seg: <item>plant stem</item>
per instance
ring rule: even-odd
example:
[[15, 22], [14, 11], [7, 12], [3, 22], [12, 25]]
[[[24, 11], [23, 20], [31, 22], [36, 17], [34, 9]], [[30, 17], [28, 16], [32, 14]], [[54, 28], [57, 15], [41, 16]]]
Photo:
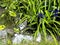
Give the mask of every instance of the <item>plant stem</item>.
[[48, 11], [50, 8], [51, 4], [51, 0], [49, 0], [49, 4]]
[[56, 6], [55, 7], [56, 3], [56, 0], [54, 0], [54, 10]]
[[46, 9], [47, 0], [45, 0], [45, 11]]
[[60, 3], [59, 5], [60, 0], [58, 0], [58, 9], [60, 9]]

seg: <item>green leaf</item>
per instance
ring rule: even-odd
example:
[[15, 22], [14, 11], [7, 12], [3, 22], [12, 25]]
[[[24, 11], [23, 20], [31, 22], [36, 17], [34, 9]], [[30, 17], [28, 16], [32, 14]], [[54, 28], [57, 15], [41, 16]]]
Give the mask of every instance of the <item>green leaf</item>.
[[42, 22], [43, 20], [42, 24], [42, 28], [44, 36], [45, 37], [44, 40], [47, 41], [46, 37], [47, 33], [46, 32], [46, 28], [44, 23], [45, 23], [43, 19]]
[[60, 25], [60, 22], [56, 21], [53, 22], [58, 23], [56, 24]]
[[9, 45], [13, 44], [12, 43], [10, 39], [8, 39], [7, 42]]
[[47, 32], [48, 30], [54, 40], [56, 45], [58, 45], [58, 43], [53, 33], [48, 29], [47, 28]]
[[1, 3], [1, 7], [5, 7], [6, 5], [6, 3], [2, 4]]
[[12, 11], [9, 11], [9, 15], [13, 17], [16, 17], [16, 13]]
[[50, 12], [49, 14], [48, 10], [45, 10], [46, 15], [48, 18], [49, 20], [50, 18]]
[[5, 25], [0, 25], [0, 30], [3, 30], [5, 27]]
[[29, 26], [31, 26], [35, 24], [37, 24], [37, 22], [32, 22], [34, 23], [30, 23]]
[[14, 32], [16, 33], [19, 33], [19, 28], [14, 28]]
[[16, 6], [12, 4], [11, 4], [9, 8], [10, 9], [16, 9]]
[[5, 14], [2, 14], [1, 17], [4, 17]]

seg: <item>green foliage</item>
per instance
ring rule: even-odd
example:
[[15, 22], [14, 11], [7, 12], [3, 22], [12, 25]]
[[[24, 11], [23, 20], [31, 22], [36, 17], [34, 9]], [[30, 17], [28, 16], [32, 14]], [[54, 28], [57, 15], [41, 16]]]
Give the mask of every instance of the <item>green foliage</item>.
[[[7, 28], [7, 24], [8, 26], [12, 26], [13, 23], [14, 27], [17, 26], [18, 24], [21, 24], [23, 21], [27, 20], [28, 21], [28, 25], [26, 25], [33, 28], [35, 28], [35, 30], [32, 30], [36, 32], [34, 33], [34, 37], [36, 37], [38, 33], [41, 33], [41, 35], [43, 35], [45, 41], [47, 40], [46, 37], [48, 34], [49, 33], [49, 35], [51, 35], [53, 37], [54, 40], [55, 41], [56, 45], [59, 45], [57, 44], [57, 41], [55, 37], [58, 35], [60, 36], [60, 31], [59, 31], [60, 30], [60, 21], [57, 21], [56, 18], [60, 18], [60, 16], [57, 17], [54, 17], [54, 12], [53, 11], [49, 12], [49, 10], [54, 10], [57, 9], [60, 10], [60, 4], [59, 4], [60, 0], [58, 0], [56, 1], [56, 0], [2, 0], [0, 1], [1, 2], [0, 5], [3, 8], [5, 9], [5, 10], [2, 15], [0, 15], [0, 20], [1, 22], [4, 22], [0, 24], [6, 25]], [[40, 13], [44, 14], [44, 18], [41, 18], [39, 17], [40, 19], [38, 19], [38, 15]], [[15, 32], [19, 32], [19, 29], [14, 28], [14, 30]], [[38, 20], [39, 20], [39, 23], [38, 23]], [[59, 3], [57, 4], [57, 2]], [[19, 17], [20, 19], [18, 19]], [[34, 25], [36, 25], [34, 26]], [[58, 34], [56, 35], [56, 34]], [[21, 19], [21, 20], [20, 20]]]
[[16, 17], [16, 13], [11, 11], [9, 11], [9, 15], [13, 17]]
[[3, 30], [5, 27], [5, 25], [0, 25], [0, 30]]
[[[21, 43], [17, 45], [55, 45], [55, 42], [54, 41], [50, 42], [51, 41], [44, 42], [46, 41], [41, 41], [40, 43], [36, 42], [28, 42], [24, 41]], [[13, 44], [16, 45], [18, 44]]]
[[15, 28], [14, 27], [14, 31], [15, 33], [19, 33], [21, 31], [19, 29]]

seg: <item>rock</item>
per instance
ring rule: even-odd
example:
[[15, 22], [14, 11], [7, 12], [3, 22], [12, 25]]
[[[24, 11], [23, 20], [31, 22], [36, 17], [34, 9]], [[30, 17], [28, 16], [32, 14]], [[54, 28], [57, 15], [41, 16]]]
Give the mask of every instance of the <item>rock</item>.
[[21, 42], [23, 40], [24, 36], [23, 35], [15, 34], [15, 36], [12, 41], [14, 45], [16, 42], [17, 44]]
[[0, 16], [2, 14], [5, 9], [4, 9], [0, 7]]
[[15, 43], [18, 44], [20, 43], [24, 40], [30, 40], [30, 42], [33, 38], [33, 37], [26, 35], [19, 34], [15, 34], [15, 36], [12, 41], [14, 45]]
[[[12, 41], [14, 45], [15, 43], [18, 44], [20, 43], [24, 40], [28, 41], [27, 42], [35, 40], [34, 39], [34, 37], [32, 36], [20, 34], [15, 34], [15, 35]], [[37, 42], [41, 42], [41, 35], [39, 33], [36, 39]]]
[[56, 38], [59, 42], [60, 40], [60, 36], [56, 36]]
[[0, 33], [0, 38], [2, 36], [6, 36], [7, 34], [8, 33], [12, 35], [14, 35], [14, 31], [11, 29], [3, 29], [5, 30], [1, 30]]
[[7, 34], [6, 30], [1, 30], [0, 33], [0, 38], [6, 38]]
[[[2, 41], [3, 45], [6, 45], [7, 43], [8, 37], [11, 41], [12, 36], [11, 38], [11, 35], [13, 36], [14, 33], [13, 33], [12, 29], [3, 29], [5, 30], [1, 30], [0, 33], [0, 38]], [[8, 35], [9, 33], [10, 35]]]
[[4, 37], [7, 36], [7, 33], [11, 34], [9, 35], [14, 35], [14, 31], [11, 29], [3, 29], [5, 30], [1, 30], [0, 33], [0, 37]]
[[8, 44], [7, 43], [7, 34], [6, 30], [1, 30], [0, 33], [0, 37], [1, 41], [3, 44], [4, 45]]
[[37, 42], [41, 42], [41, 34], [39, 33], [36, 39]]
[[33, 37], [28, 35], [24, 35], [24, 39], [27, 40], [28, 40], [32, 41], [33, 39]]
[[11, 29], [6, 29], [8, 34], [12, 36], [14, 35], [14, 31]]
[[2, 40], [3, 45], [7, 45], [7, 39], [8, 38]]
[[47, 38], [48, 41], [53, 41], [53, 40], [52, 36], [48, 35]]

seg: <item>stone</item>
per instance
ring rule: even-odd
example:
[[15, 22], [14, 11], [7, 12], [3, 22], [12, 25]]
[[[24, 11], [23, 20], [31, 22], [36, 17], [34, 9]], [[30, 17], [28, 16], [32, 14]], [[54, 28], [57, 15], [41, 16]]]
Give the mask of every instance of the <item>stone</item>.
[[36, 40], [37, 42], [41, 42], [41, 36], [40, 32], [37, 36]]
[[[7, 43], [8, 37], [11, 41], [12, 36], [11, 38], [11, 35], [13, 36], [14, 34], [12, 30], [13, 29], [3, 29], [5, 30], [0, 30], [0, 39], [3, 44], [4, 45], [8, 44]], [[10, 35], [8, 35], [9, 33]]]
[[0, 33], [0, 38], [6, 38], [7, 34], [6, 30], [1, 30]]
[[14, 34], [14, 30], [10, 29], [6, 29], [8, 34], [10, 34], [12, 37]]
[[6, 45], [7, 43], [7, 34], [6, 30], [2, 30], [1, 29], [0, 34], [1, 43], [4, 43], [1, 45]]
[[15, 34], [15, 36], [12, 41], [14, 45], [16, 42], [17, 44], [21, 42], [23, 39], [23, 35]]
[[48, 35], [47, 38], [48, 41], [53, 41], [53, 40], [52, 36]]
[[[29, 35], [18, 34], [14, 34], [16, 35], [14, 36], [12, 41], [14, 45], [15, 44], [18, 44], [22, 42], [24, 40], [28, 41], [27, 42], [35, 40], [34, 39], [34, 37]], [[37, 38], [36, 39], [37, 42], [41, 42], [41, 34], [38, 34]]]
[[20, 43], [24, 40], [30, 40], [30, 42], [33, 38], [31, 36], [19, 34], [15, 34], [15, 36], [12, 41], [14, 45], [15, 43], [18, 44]]
[[59, 42], [60, 40], [60, 36], [58, 36], [60, 35], [56, 36], [56, 38]]
[[2, 14], [5, 9], [4, 9], [0, 7], [0, 16]]

